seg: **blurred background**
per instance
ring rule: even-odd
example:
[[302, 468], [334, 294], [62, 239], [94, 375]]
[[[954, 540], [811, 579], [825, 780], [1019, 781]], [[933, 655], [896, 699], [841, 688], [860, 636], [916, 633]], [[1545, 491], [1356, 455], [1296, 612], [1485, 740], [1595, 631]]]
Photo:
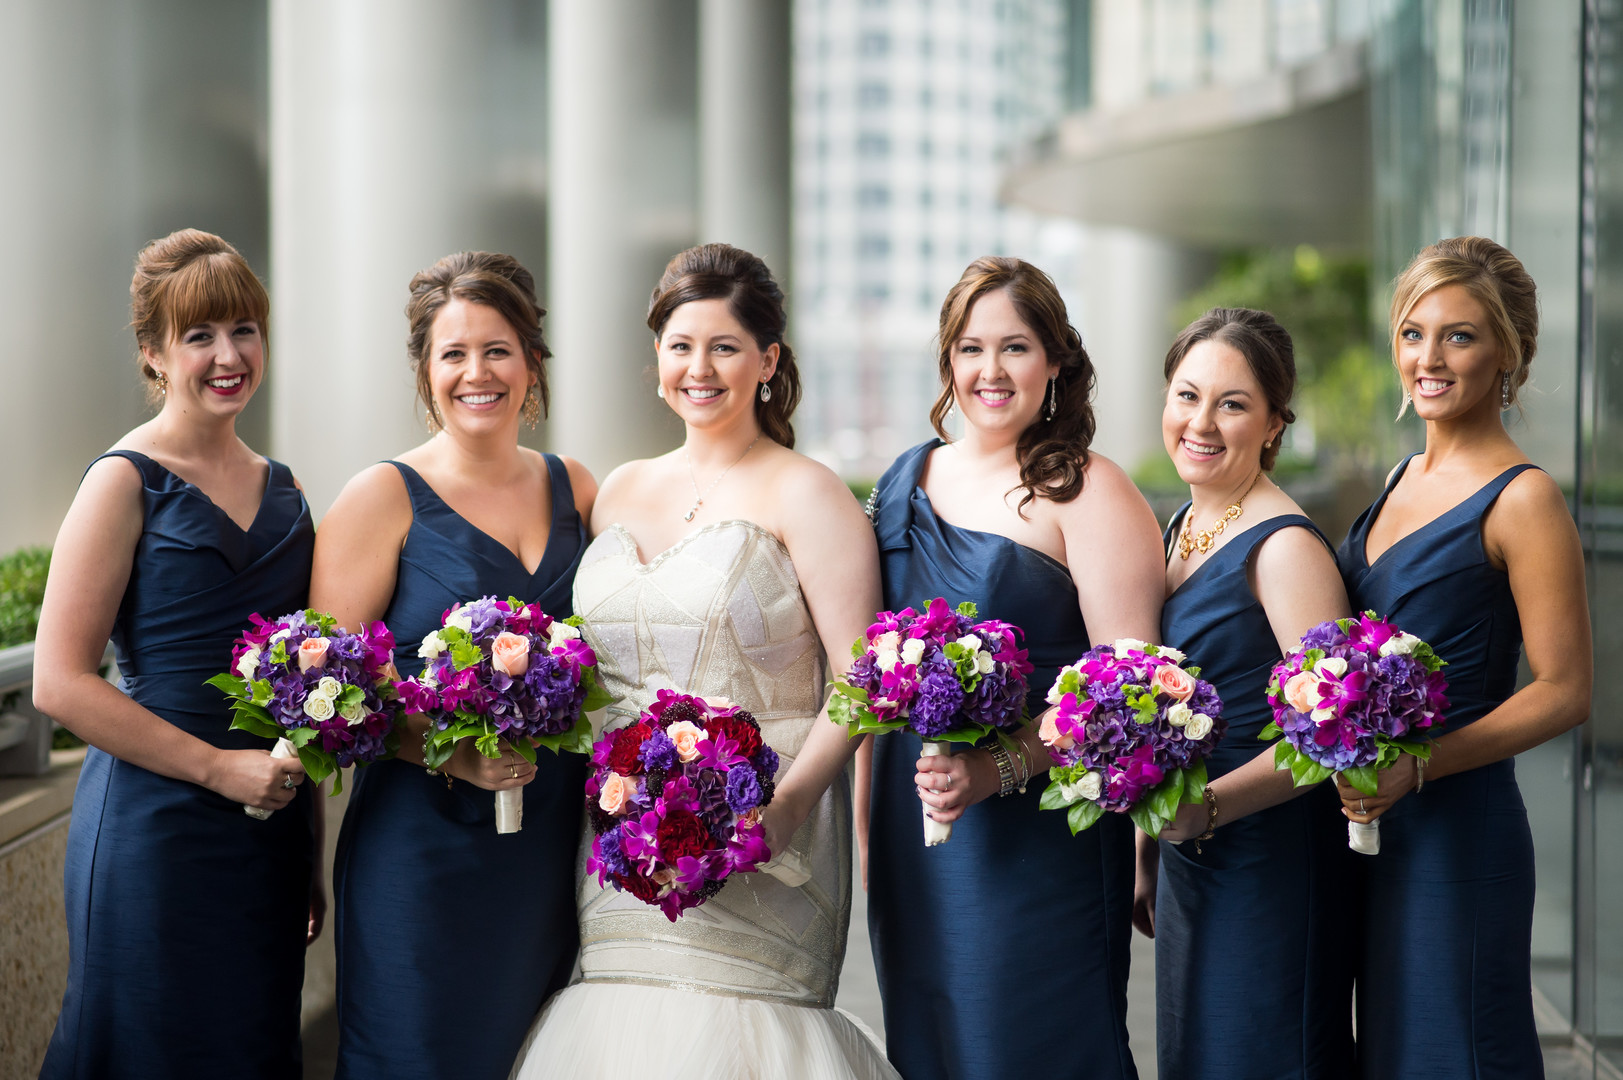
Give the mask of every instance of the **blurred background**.
[[[425, 437], [404, 353], [406, 284], [414, 271], [455, 249], [511, 251], [537, 273], [552, 347], [553, 411], [532, 442], [582, 459], [594, 472], [674, 446], [681, 430], [655, 396], [646, 299], [666, 259], [696, 241], [726, 240], [762, 254], [787, 287], [806, 388], [797, 444], [863, 490], [900, 451], [929, 435], [927, 408], [939, 390], [932, 339], [942, 298], [970, 259], [989, 252], [1024, 256], [1056, 278], [1099, 371], [1097, 448], [1129, 469], [1164, 517], [1181, 498], [1159, 436], [1162, 355], [1178, 327], [1214, 303], [1270, 308], [1295, 335], [1303, 384], [1279, 476], [1337, 540], [1421, 429], [1392, 419], [1398, 399], [1384, 332], [1388, 282], [1421, 246], [1448, 234], [1487, 234], [1514, 249], [1540, 284], [1544, 330], [1514, 437], [1566, 490], [1586, 548], [1598, 664], [1594, 717], [1580, 730], [1522, 757], [1521, 778], [1538, 845], [1535, 1003], [1554, 1076], [1623, 1077], [1623, 670], [1606, 664], [1623, 622], [1623, 0], [230, 0], [0, 0], [0, 372], [6, 400], [0, 433], [0, 814], [0, 1076], [33, 1076], [54, 1020], [66, 970], [60, 868], [77, 759], [27, 707], [33, 621], [50, 545], [85, 463], [148, 415], [127, 327], [131, 260], [145, 241], [189, 225], [225, 235], [267, 281], [272, 299], [269, 378], [239, 428], [249, 443], [293, 466], [319, 515], [352, 473]], [[314, 959], [306, 986], [313, 1076], [330, 1026], [331, 961]], [[873, 1011], [854, 959], [849, 1002]], [[1138, 963], [1134, 999], [1142, 1010], [1150, 971]]]

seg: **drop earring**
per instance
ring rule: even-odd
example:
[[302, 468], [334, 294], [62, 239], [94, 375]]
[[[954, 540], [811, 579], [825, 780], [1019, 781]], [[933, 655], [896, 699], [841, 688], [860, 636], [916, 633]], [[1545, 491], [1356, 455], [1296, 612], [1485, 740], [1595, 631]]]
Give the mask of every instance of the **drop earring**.
[[772, 394], [769, 386], [767, 380], [763, 380], [760, 385], [759, 396], [760, 401], [764, 403], [771, 400]]
[[662, 383], [656, 384], [656, 396], [663, 401], [666, 397], [666, 393]]
[[1507, 410], [1511, 405], [1511, 396], [1510, 373], [1507, 371], [1502, 373], [1501, 404], [1501, 410]]
[[1051, 377], [1048, 386], [1048, 391], [1045, 413], [1045, 420], [1052, 421], [1055, 415], [1057, 406], [1057, 379]]
[[160, 395], [166, 397], [169, 384], [166, 374], [161, 371], [156, 371], [155, 376], [156, 384], [159, 391]]
[[526, 395], [522, 405], [522, 416], [528, 428], [533, 429], [537, 426], [541, 412], [540, 399], [536, 387], [532, 385]]

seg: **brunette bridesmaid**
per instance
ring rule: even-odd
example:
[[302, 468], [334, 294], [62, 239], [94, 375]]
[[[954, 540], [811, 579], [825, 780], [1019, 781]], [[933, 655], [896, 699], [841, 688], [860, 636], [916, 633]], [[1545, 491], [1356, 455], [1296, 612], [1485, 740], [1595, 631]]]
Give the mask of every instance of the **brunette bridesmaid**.
[[[884, 1004], [887, 1054], [904, 1076], [962, 1080], [1065, 1074], [1093, 1078], [1136, 1078], [1125, 1022], [1134, 865], [1132, 825], [1115, 814], [1073, 838], [1063, 815], [1037, 807], [1048, 758], [1033, 729], [1015, 755], [994, 747], [926, 759], [912, 732], [890, 733], [874, 741], [868, 874], [870, 930]], [[939, 360], [942, 390], [930, 417], [940, 437], [905, 452], [878, 482], [873, 507], [887, 608], [899, 609], [936, 596], [976, 603], [981, 616], [1021, 626], [1033, 665], [1026, 708], [1036, 716], [1057, 670], [1096, 644], [1124, 636], [1155, 640], [1163, 586], [1156, 524], [1143, 498], [1117, 465], [1091, 451], [1093, 367], [1053, 282], [1039, 269], [1017, 259], [984, 257], [971, 264], [947, 296], [940, 317]], [[926, 848], [921, 834], [920, 798], [937, 820], [956, 823], [949, 843]], [[963, 437], [946, 442], [945, 417], [954, 407], [963, 415]], [[1055, 1005], [1041, 1020], [1025, 1006]]]
[[[1383, 773], [1374, 797], [1340, 785], [1344, 814], [1354, 822], [1382, 821], [1380, 854], [1356, 860], [1363, 881], [1355, 905], [1362, 918], [1357, 1000], [1358, 1060], [1365, 1079], [1422, 1076], [1435, 1080], [1540, 1077], [1544, 1073], [1531, 1002], [1530, 957], [1535, 878], [1531, 835], [1513, 757], [1582, 723], [1589, 712], [1593, 667], [1582, 554], [1573, 520], [1557, 483], [1531, 463], [1507, 432], [1501, 414], [1514, 406], [1536, 351], [1538, 320], [1535, 284], [1517, 258], [1492, 240], [1463, 236], [1425, 248], [1395, 282], [1391, 310], [1392, 349], [1405, 400], [1425, 423], [1425, 450], [1398, 463], [1378, 500], [1358, 518], [1337, 555], [1354, 610], [1370, 609], [1424, 640], [1447, 662], [1448, 723], [1424, 769], [1408, 754]], [[1518, 660], [1524, 648], [1532, 680], [1517, 691]]]
[[[322, 926], [322, 888], [314, 867], [311, 793], [297, 759], [272, 759], [265, 740], [234, 730], [225, 698], [203, 680], [230, 670], [232, 642], [256, 611], [276, 616], [304, 606], [314, 537], [308, 507], [289, 469], [244, 445], [234, 423], [264, 378], [267, 293], [235, 248], [215, 235], [183, 229], [143, 248], [131, 286], [132, 318], [143, 377], [159, 406], [157, 416], [126, 434], [88, 469], [56, 540], [36, 645], [34, 704], [89, 743], [72, 807], [65, 877], [70, 966], [66, 994], [41, 1075], [46, 1078], [296, 1078], [302, 1075], [299, 1026], [305, 947]], [[121, 676], [117, 689], [97, 675], [110, 636]], [[244, 805], [274, 812], [264, 821], [244, 814]]]
[[1296, 375], [1291, 336], [1265, 311], [1218, 308], [1193, 321], [1174, 341], [1165, 361], [1164, 445], [1192, 495], [1167, 528], [1166, 602], [1162, 610], [1162, 642], [1185, 652], [1220, 695], [1228, 730], [1209, 760], [1205, 805], [1185, 805], [1161, 834], [1158, 889], [1140, 888], [1152, 905], [1139, 915], [1156, 937], [1157, 1058], [1161, 1080], [1315, 1080], [1352, 1075], [1351, 974], [1346, 905], [1350, 856], [1334, 811], [1339, 803], [1332, 785], [1295, 789], [1290, 773], [1275, 771], [1273, 747], [1257, 739], [1272, 717], [1265, 693], [1273, 668], [1311, 626], [1350, 614], [1329, 541], [1270, 477], [1291, 412]]
[[[426, 719], [409, 717], [398, 757], [360, 770], [341, 831], [335, 865], [340, 1078], [506, 1078], [533, 1017], [549, 995], [567, 982], [578, 950], [573, 869], [583, 801], [584, 758], [541, 750], [532, 766], [510, 750], [490, 760], [463, 739], [442, 775], [425, 770], [422, 748]], [[381, 618], [397, 638], [396, 664], [408, 678], [422, 670], [417, 646], [453, 604], [489, 595], [535, 602], [554, 618], [566, 618], [596, 483], [579, 463], [519, 446], [519, 425], [538, 421], [547, 403], [546, 347], [531, 274], [509, 255], [469, 252], [447, 256], [414, 277], [410, 286], [408, 351], [433, 434], [427, 442], [359, 474], [348, 484], [321, 525], [312, 584], [312, 603], [349, 627]], [[515, 834], [496, 833], [493, 790], [524, 790], [523, 828]]]

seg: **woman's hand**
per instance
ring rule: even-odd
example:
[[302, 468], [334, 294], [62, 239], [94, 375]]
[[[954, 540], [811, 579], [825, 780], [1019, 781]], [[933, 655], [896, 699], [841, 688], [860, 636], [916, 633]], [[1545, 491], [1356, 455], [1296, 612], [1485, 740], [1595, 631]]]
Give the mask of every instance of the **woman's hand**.
[[1159, 838], [1164, 841], [1179, 843], [1201, 836], [1205, 833], [1209, 817], [1207, 805], [1204, 801], [1194, 803], [1181, 803], [1173, 820], [1165, 825], [1160, 831]]
[[1155, 913], [1158, 885], [1159, 847], [1157, 842], [1141, 831], [1135, 829], [1136, 858], [1132, 921], [1133, 926], [1148, 938], [1153, 939], [1155, 935]]
[[325, 891], [325, 880], [318, 861], [311, 877], [306, 946], [311, 945], [318, 939], [323, 928], [327, 906]]
[[489, 758], [478, 751], [472, 738], [465, 738], [458, 741], [450, 759], [442, 771], [485, 790], [498, 791], [523, 787], [533, 780], [537, 770], [535, 765], [526, 761], [503, 741], [499, 747], [501, 754], [496, 758]]
[[1377, 819], [1389, 810], [1400, 799], [1415, 788], [1418, 781], [1417, 758], [1404, 752], [1393, 765], [1378, 772], [1377, 792], [1373, 795], [1365, 795], [1357, 790], [1339, 773], [1335, 778], [1338, 791], [1343, 803], [1343, 813], [1351, 821], [1366, 824]]
[[920, 757], [917, 762], [915, 782], [922, 802], [929, 808], [933, 819], [946, 824], [956, 822], [968, 807], [997, 793], [1001, 787], [997, 766], [988, 750], [976, 748], [959, 753]]
[[273, 758], [267, 750], [217, 750], [206, 786], [231, 801], [268, 811], [276, 811], [288, 805], [295, 796], [295, 787], [304, 780], [304, 768], [297, 757]]

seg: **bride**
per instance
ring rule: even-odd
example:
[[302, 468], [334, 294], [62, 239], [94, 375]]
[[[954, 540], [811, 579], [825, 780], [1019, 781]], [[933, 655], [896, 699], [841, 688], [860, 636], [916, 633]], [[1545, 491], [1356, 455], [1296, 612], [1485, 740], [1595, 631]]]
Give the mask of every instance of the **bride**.
[[626, 463], [605, 480], [591, 516], [592, 542], [582, 559], [573, 594], [606, 686], [620, 700], [608, 710], [608, 726], [628, 724], [663, 688], [728, 699], [752, 712], [782, 761], [776, 794], [764, 818], [768, 842], [782, 863], [802, 866], [804, 873], [735, 875], [716, 896], [671, 923], [659, 910], [584, 875], [579, 890], [580, 980], [553, 997], [538, 1018], [513, 1073], [518, 1080], [650, 1075], [697, 1080], [889, 1078], [897, 1076], [861, 1022], [833, 1008], [848, 929], [851, 895], [851, 800], [844, 768], [856, 745], [821, 715], [826, 656], [842, 671], [881, 600], [873, 532], [854, 499], [833, 472], [791, 450], [799, 379], [784, 331], [783, 294], [760, 258], [722, 243], [682, 251], [669, 263], [653, 296], [648, 322], [655, 335], [660, 395], [686, 423], [685, 445], [663, 457]]

